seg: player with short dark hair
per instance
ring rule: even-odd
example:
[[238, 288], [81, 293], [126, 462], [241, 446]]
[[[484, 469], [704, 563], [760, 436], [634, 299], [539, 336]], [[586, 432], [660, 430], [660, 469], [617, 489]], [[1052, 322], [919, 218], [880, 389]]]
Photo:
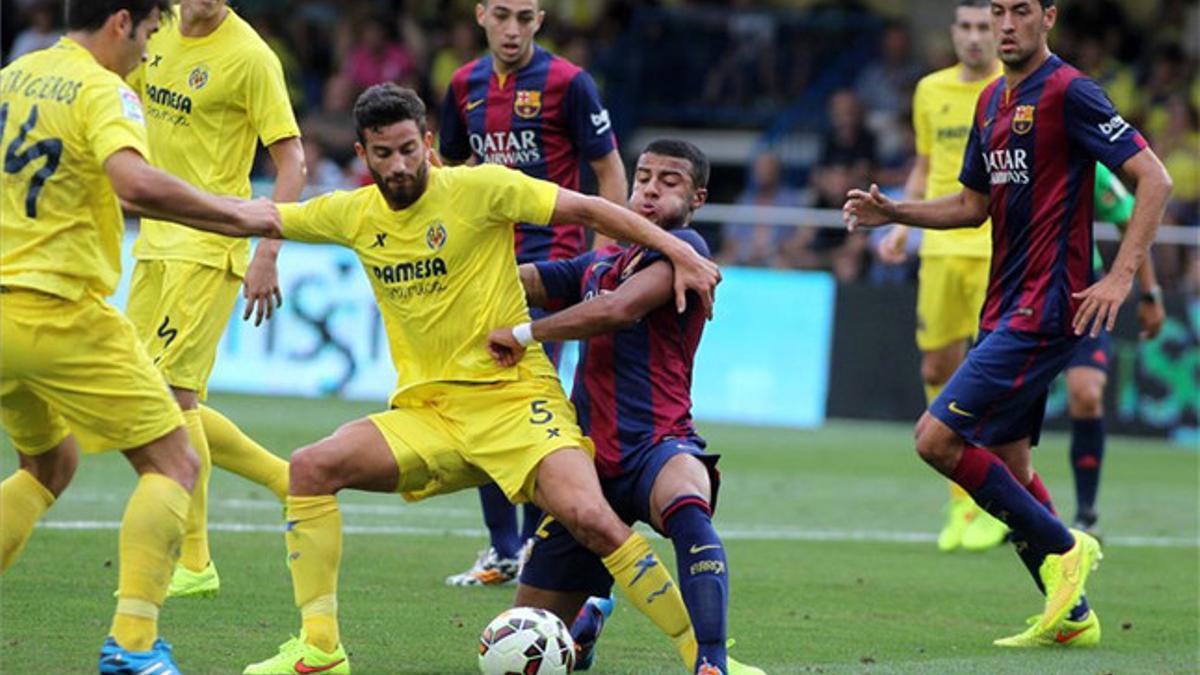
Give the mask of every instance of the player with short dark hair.
[[[849, 228], [897, 222], [933, 229], [976, 227], [990, 215], [993, 226], [992, 267], [978, 344], [916, 425], [916, 450], [925, 461], [968, 491], [980, 506], [1010, 526], [1017, 551], [1046, 597], [1041, 617], [1021, 633], [995, 642], [1001, 647], [1092, 646], [1100, 640], [1100, 623], [1084, 596], [1084, 584], [1100, 556], [1099, 543], [1087, 533], [1070, 530], [1057, 518], [1048, 492], [1033, 469], [1031, 448], [1038, 442], [1049, 384], [1069, 363], [1084, 332], [1094, 336], [1114, 326], [1118, 308], [1131, 289], [1133, 277], [1147, 255], [1172, 187], [1170, 176], [1140, 134], [1119, 115], [1097, 84], [1050, 52], [1047, 41], [1058, 11], [1049, 0], [992, 0], [992, 22], [1006, 74], [982, 92], [977, 106], [960, 177], [962, 192], [926, 202], [892, 202], [875, 187], [849, 192], [842, 214]], [[1111, 272], [1095, 283], [1091, 264], [1094, 178], [1097, 160], [1124, 173], [1136, 187], [1136, 205]]]
[[[120, 450], [139, 476], [121, 523], [118, 552], [118, 598], [109, 634], [100, 651], [99, 672], [179, 675], [169, 645], [158, 636], [158, 618], [183, 533], [198, 461], [188, 444], [180, 411], [128, 320], [106, 301], [120, 278], [120, 248], [125, 214], [143, 213], [169, 219], [194, 218], [202, 228], [232, 236], [278, 236], [279, 215], [272, 204], [214, 197], [150, 166], [144, 112], [138, 95], [121, 80], [145, 57], [145, 45], [170, 7], [168, 2], [68, 0], [69, 31], [54, 46], [25, 54], [0, 71], [0, 136], [7, 158], [0, 193], [0, 421], [18, 453], [19, 469], [0, 484], [0, 572], [13, 563], [40, 518], [72, 481], [81, 447], [87, 453]], [[44, 670], [33, 662], [20, 670]]]
[[[476, 20], [485, 33], [490, 52], [460, 67], [454, 74], [440, 111], [440, 154], [447, 164], [474, 163], [497, 163], [572, 190], [580, 189], [580, 163], [587, 162], [597, 177], [599, 196], [622, 205], [628, 192], [626, 178], [609, 115], [588, 72], [539, 46], [533, 41], [546, 16], [536, 0], [488, 0], [475, 5]], [[516, 510], [493, 484], [478, 491], [491, 544], [469, 570], [446, 578], [448, 585], [476, 586], [506, 583], [515, 579], [522, 544], [530, 539], [541, 515], [531, 503], [524, 507], [522, 528], [518, 529]], [[528, 223], [518, 223], [514, 250], [519, 264], [571, 258], [585, 251], [585, 229], [579, 224], [560, 224], [552, 228]], [[560, 342], [542, 344], [556, 368], [563, 349]]]
[[431, 167], [432, 134], [422, 132], [425, 110], [414, 92], [387, 83], [368, 88], [354, 108], [360, 138], [354, 150], [370, 171], [376, 185], [279, 206], [284, 238], [336, 244], [353, 249], [367, 273], [387, 334], [398, 383], [387, 410], [343, 425], [332, 435], [291, 455], [286, 538], [297, 605], [304, 621], [301, 637], [285, 643], [276, 656], [246, 668], [246, 673], [349, 673], [337, 620], [337, 585], [341, 548], [341, 518], [335, 494], [345, 488], [402, 494], [411, 501], [495, 482], [512, 502], [535, 501], [602, 559], [631, 602], [673, 640], [688, 631], [687, 611], [678, 590], [645, 539], [626, 526], [605, 502], [586, 440], [548, 358], [536, 349], [516, 363], [497, 365], [483, 347], [490, 331], [530, 320], [513, 251], [515, 223], [583, 222], [666, 254], [674, 265], [673, 290], [678, 313], [698, 303], [709, 316], [719, 272], [713, 263], [643, 218], [599, 198], [586, 196], [501, 166]]

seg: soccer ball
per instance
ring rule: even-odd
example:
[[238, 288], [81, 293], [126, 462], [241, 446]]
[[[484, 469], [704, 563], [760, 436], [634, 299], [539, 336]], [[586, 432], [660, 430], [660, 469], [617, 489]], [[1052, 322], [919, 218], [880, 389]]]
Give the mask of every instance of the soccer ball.
[[479, 668], [482, 675], [565, 675], [573, 672], [575, 663], [575, 646], [569, 631], [559, 618], [547, 610], [527, 607], [516, 607], [502, 612], [482, 632], [479, 644]]

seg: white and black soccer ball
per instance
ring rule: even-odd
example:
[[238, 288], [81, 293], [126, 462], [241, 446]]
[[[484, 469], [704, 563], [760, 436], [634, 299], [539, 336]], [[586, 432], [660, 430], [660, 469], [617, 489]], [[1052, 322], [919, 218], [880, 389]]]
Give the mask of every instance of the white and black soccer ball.
[[527, 607], [516, 607], [502, 612], [482, 632], [479, 643], [479, 667], [482, 675], [565, 675], [573, 672], [575, 663], [575, 646], [569, 631], [557, 616], [546, 610]]

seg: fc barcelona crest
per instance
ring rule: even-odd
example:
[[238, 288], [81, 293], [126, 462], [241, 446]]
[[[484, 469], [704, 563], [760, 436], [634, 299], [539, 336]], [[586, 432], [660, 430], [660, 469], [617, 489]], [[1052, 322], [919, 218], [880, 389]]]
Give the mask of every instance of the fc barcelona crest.
[[529, 119], [536, 117], [541, 112], [542, 102], [541, 91], [535, 90], [517, 90], [514, 103], [514, 110], [515, 114], [522, 118]]
[[1032, 130], [1034, 124], [1035, 114], [1035, 106], [1031, 105], [1020, 105], [1015, 108], [1012, 125], [1012, 129], [1014, 133], [1021, 135], [1025, 134]]
[[441, 221], [436, 221], [429, 226], [427, 231], [426, 240], [428, 247], [434, 251], [438, 251], [443, 247], [447, 237], [447, 232]]
[[206, 65], [200, 65], [191, 71], [188, 78], [188, 85], [193, 90], [200, 90], [209, 82], [209, 71]]

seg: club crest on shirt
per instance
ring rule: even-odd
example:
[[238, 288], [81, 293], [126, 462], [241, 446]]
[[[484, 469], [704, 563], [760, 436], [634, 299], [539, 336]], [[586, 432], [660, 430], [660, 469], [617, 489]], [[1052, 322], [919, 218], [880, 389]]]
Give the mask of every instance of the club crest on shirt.
[[1026, 134], [1033, 128], [1035, 116], [1035, 105], [1019, 105], [1015, 108], [1012, 125], [1012, 131], [1017, 134], [1022, 135]]
[[201, 64], [192, 70], [188, 78], [188, 86], [193, 90], [199, 90], [206, 86], [209, 81], [209, 71], [206, 65]]
[[428, 226], [426, 237], [426, 242], [429, 248], [434, 251], [438, 251], [443, 247], [447, 237], [447, 231], [441, 221], [436, 221]]
[[535, 90], [517, 90], [514, 102], [514, 110], [515, 114], [522, 118], [529, 119], [536, 117], [541, 112], [542, 104], [541, 91]]

